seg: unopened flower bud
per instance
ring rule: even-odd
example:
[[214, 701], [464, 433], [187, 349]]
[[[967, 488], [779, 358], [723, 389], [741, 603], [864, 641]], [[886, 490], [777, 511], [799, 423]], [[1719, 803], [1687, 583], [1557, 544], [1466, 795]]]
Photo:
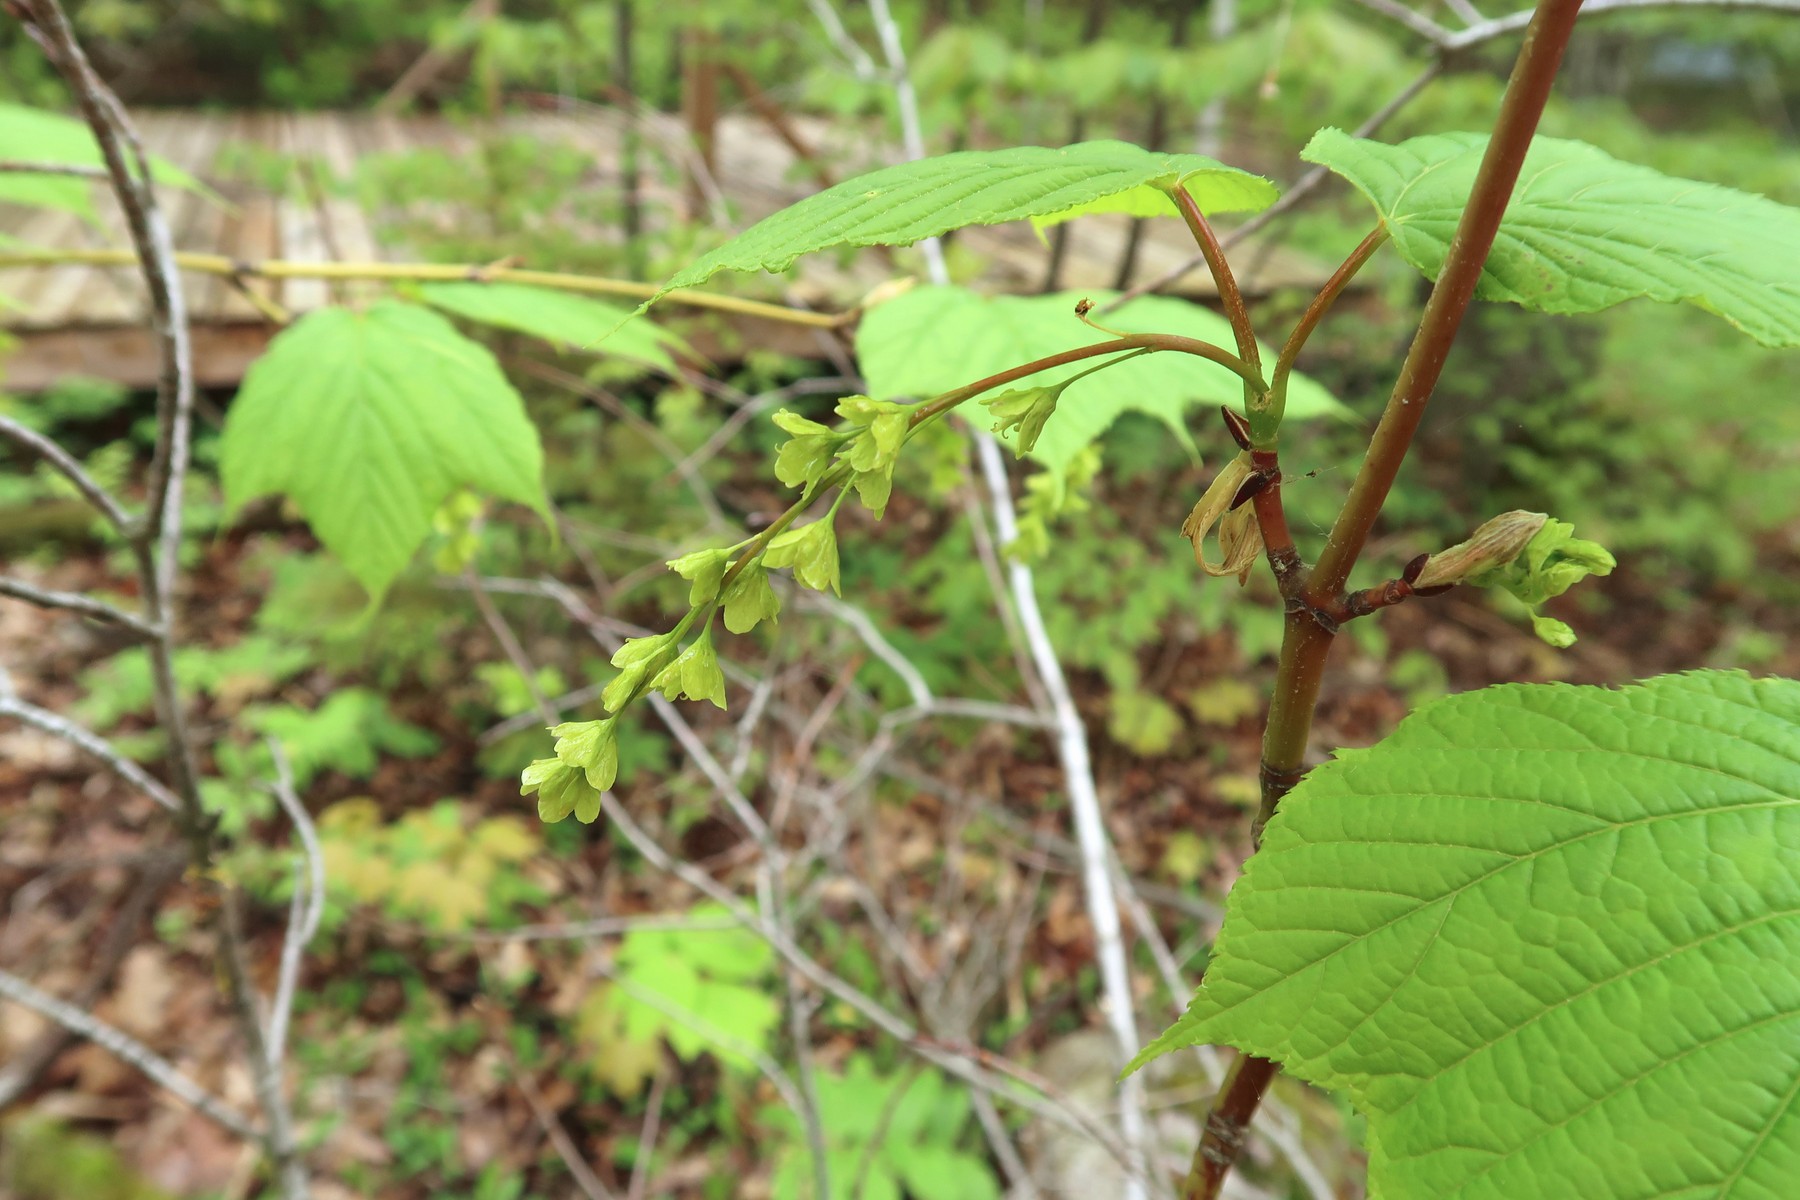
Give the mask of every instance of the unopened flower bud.
[[1416, 591], [1467, 582], [1489, 571], [1505, 567], [1515, 559], [1549, 519], [1546, 514], [1516, 510], [1499, 515], [1483, 524], [1465, 541], [1429, 557], [1423, 568], [1411, 582]]

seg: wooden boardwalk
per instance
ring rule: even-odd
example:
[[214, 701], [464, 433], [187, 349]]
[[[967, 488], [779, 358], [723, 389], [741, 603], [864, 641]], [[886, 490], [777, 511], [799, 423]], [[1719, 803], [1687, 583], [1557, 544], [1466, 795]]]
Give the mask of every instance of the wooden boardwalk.
[[[477, 155], [482, 139], [498, 132], [571, 147], [592, 162], [583, 184], [617, 192], [625, 116], [615, 109], [586, 108], [568, 113], [519, 113], [486, 123], [356, 113], [218, 113], [147, 111], [136, 114], [148, 148], [201, 179], [229, 202], [223, 205], [194, 192], [160, 189], [177, 249], [249, 262], [415, 262], [418, 250], [379, 237], [382, 221], [330, 181], [347, 181], [372, 157], [433, 148], [455, 156]], [[19, 344], [0, 364], [0, 382], [13, 391], [35, 391], [73, 373], [149, 387], [157, 375], [153, 348], [142, 328], [147, 303], [134, 269], [63, 266], [0, 270], [0, 324]], [[728, 114], [717, 124], [715, 198], [702, 202], [700, 216], [740, 229], [818, 188], [806, 162], [758, 118]], [[207, 386], [231, 386], [272, 335], [273, 326], [232, 279], [191, 272], [186, 277], [200, 381]], [[22, 249], [121, 249], [129, 245], [116, 204], [101, 196], [97, 224], [61, 211], [0, 207], [0, 229]], [[1025, 223], [963, 231], [956, 251], [983, 264], [982, 285], [998, 291], [1036, 291], [1044, 279], [1050, 253]], [[644, 130], [643, 207], [651, 230], [687, 213], [690, 201], [682, 181], [693, 156], [678, 121], [658, 114]], [[803, 261], [786, 294], [819, 308], [846, 308], [896, 270], [876, 252], [849, 258], [822, 254]], [[1107, 288], [1114, 278], [1128, 231], [1123, 219], [1091, 216], [1072, 224], [1060, 284], [1071, 290]], [[792, 117], [794, 130], [840, 178], [879, 164], [881, 150], [850, 127]], [[1327, 272], [1323, 265], [1273, 245], [1239, 253], [1242, 286], [1252, 293], [1319, 283]], [[1188, 258], [1193, 247], [1178, 221], [1149, 223], [1137, 259], [1136, 278], [1146, 278]], [[326, 281], [292, 278], [243, 282], [290, 313], [302, 313], [332, 300]], [[322, 184], [274, 194], [244, 180], [273, 155], [293, 159]], [[1203, 299], [1213, 293], [1204, 271], [1188, 275], [1181, 293]], [[595, 238], [619, 239], [619, 229], [594, 228]]]

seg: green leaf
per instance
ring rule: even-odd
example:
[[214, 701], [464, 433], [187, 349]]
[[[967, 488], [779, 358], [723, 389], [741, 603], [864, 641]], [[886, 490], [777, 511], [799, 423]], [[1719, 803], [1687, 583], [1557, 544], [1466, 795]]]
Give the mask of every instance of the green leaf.
[[1144, 192], [1185, 186], [1205, 212], [1258, 211], [1273, 202], [1278, 191], [1266, 180], [1199, 155], [1155, 153], [1120, 141], [1091, 141], [1062, 148], [1028, 147], [952, 153], [880, 169], [844, 182], [771, 215], [674, 276], [660, 292], [700, 284], [721, 270], [782, 272], [803, 255], [836, 246], [906, 245], [962, 227], [1039, 217], [1068, 218], [1091, 204], [1126, 193], [1138, 193], [1133, 205], [1156, 203], [1171, 216], [1176, 210], [1166, 196], [1144, 197]]
[[800, 528], [787, 530], [770, 541], [762, 561], [770, 568], [792, 567], [797, 581], [806, 587], [821, 591], [829, 589], [835, 594], [839, 591], [839, 555], [832, 516], [828, 516]]
[[611, 788], [616, 780], [618, 767], [618, 752], [616, 731], [617, 717], [587, 722], [564, 722], [551, 728], [550, 733], [558, 739], [554, 747], [555, 758], [566, 766], [582, 770], [589, 786], [598, 793]]
[[1010, 390], [981, 400], [994, 420], [992, 431], [1002, 437], [1015, 431], [1014, 448], [1021, 455], [1029, 453], [1034, 449], [1046, 423], [1054, 413], [1063, 390], [1061, 386], [1049, 387], [1035, 386]]
[[1566, 648], [1578, 640], [1573, 630], [1563, 622], [1536, 613], [1536, 607], [1561, 594], [1588, 575], [1608, 576], [1617, 565], [1613, 555], [1598, 543], [1573, 537], [1573, 524], [1549, 518], [1512, 561], [1473, 575], [1467, 581], [1472, 585], [1504, 589], [1528, 607], [1535, 634], [1557, 648]]
[[540, 441], [519, 397], [488, 350], [458, 333], [444, 318], [423, 308], [386, 300], [360, 313], [329, 307], [308, 314], [275, 338], [266, 354], [252, 365], [227, 415], [221, 448], [221, 472], [228, 512], [261, 494], [280, 493], [290, 496], [324, 544], [377, 601], [429, 533], [435, 509], [458, 487], [466, 486], [524, 504], [546, 517]]
[[1420, 709], [1383, 743], [1316, 768], [1285, 800], [1236, 888], [1204, 984], [1186, 1015], [1138, 1061], [1190, 1044], [1220, 1041], [1277, 1061], [1304, 1080], [1347, 1089], [1370, 1121], [1370, 1194], [1383, 1200], [1501, 1200], [1552, 1195], [1597, 1200], [1673, 1196], [1776, 1200], [1791, 1195], [1800, 1162], [1800, 788], [1800, 682], [1703, 671], [1618, 689], [1509, 685], [1452, 697]]
[[723, 710], [726, 706], [723, 674], [712, 642], [711, 628], [709, 624], [697, 638], [666, 665], [653, 680], [651, 686], [661, 690], [668, 699], [709, 700]]
[[835, 410], [855, 432], [840, 447], [835, 455], [854, 471], [852, 483], [862, 503], [879, 519], [883, 516], [891, 493], [893, 472], [899, 451], [906, 439], [910, 426], [911, 414], [907, 407], [854, 394], [839, 402]]
[[698, 608], [713, 601], [718, 596], [720, 584], [731, 553], [727, 548], [694, 551], [669, 561], [665, 564], [680, 577], [691, 582], [689, 597], [690, 608]]
[[1137, 755], [1158, 756], [1168, 753], [1173, 747], [1182, 730], [1182, 722], [1176, 710], [1161, 697], [1137, 687], [1113, 690], [1108, 703], [1108, 733], [1116, 741]]
[[[1064, 293], [1035, 297], [985, 296], [957, 287], [919, 287], [874, 308], [863, 317], [856, 334], [856, 352], [871, 394], [879, 398], [935, 396], [1035, 359], [1108, 340], [1072, 315], [1080, 298], [1104, 304], [1114, 292]], [[1081, 449], [1095, 441], [1123, 412], [1144, 412], [1164, 422], [1184, 445], [1193, 448], [1183, 418], [1195, 404], [1242, 406], [1242, 381], [1227, 368], [1189, 354], [1157, 353], [1137, 357], [1073, 382], [1049, 417], [1029, 456], [1053, 469], [1065, 469]], [[1129, 332], [1160, 332], [1189, 336], [1229, 348], [1235, 344], [1228, 321], [1207, 309], [1176, 298], [1142, 297], [1104, 316], [1105, 324]], [[1287, 414], [1292, 419], [1347, 412], [1316, 382], [1296, 374], [1291, 381]], [[1019, 382], [1021, 386], [1051, 387], [1096, 364], [1088, 361], [1046, 371]]]
[[[1542, 137], [1533, 142], [1476, 294], [1550, 313], [1592, 313], [1634, 298], [1691, 303], [1715, 313], [1767, 346], [1800, 345], [1800, 211], [1756, 195], [1670, 176], [1618, 160], [1582, 142]], [[1432, 134], [1389, 146], [1328, 129], [1316, 134], [1302, 156], [1345, 177], [1374, 203], [1403, 258], [1434, 279], [1442, 264], [1486, 146], [1486, 134]]]
[[[0, 160], [101, 167], [105, 162], [87, 123], [61, 114], [0, 102]], [[108, 185], [76, 177], [0, 172], [0, 201], [64, 209], [92, 222], [96, 217], [93, 200], [96, 188]], [[151, 178], [160, 183], [197, 191], [217, 203], [219, 199], [191, 176], [160, 158], [151, 156]]]
[[759, 562], [747, 565], [723, 590], [723, 623], [728, 631], [739, 634], [748, 632], [764, 619], [775, 621], [781, 606], [780, 600], [769, 583], [766, 570]]
[[534, 760], [523, 772], [521, 778], [521, 794], [525, 796], [536, 794], [539, 818], [546, 823], [560, 822], [573, 813], [584, 823], [591, 823], [598, 815], [599, 792], [590, 786], [583, 771], [556, 758]]
[[615, 715], [638, 694], [647, 680], [654, 679], [677, 654], [677, 635], [671, 632], [628, 639], [612, 657], [611, 665], [620, 668], [620, 674], [609, 683], [602, 694], [602, 705]]
[[241, 718], [244, 726], [280, 741], [289, 760], [297, 786], [303, 786], [324, 770], [335, 770], [360, 780], [373, 776], [383, 753], [414, 759], [436, 751], [439, 739], [427, 730], [393, 716], [383, 695], [358, 686], [337, 689], [312, 711], [281, 704], [247, 709]]
[[791, 437], [779, 448], [775, 465], [776, 476], [783, 483], [791, 487], [805, 488], [816, 482], [829, 468], [836, 451], [845, 439], [826, 426], [786, 409], [780, 409], [772, 416], [772, 422]]
[[[674, 1014], [619, 992], [614, 1001], [626, 1007], [630, 1032], [637, 1039], [665, 1037], [680, 1059], [690, 1061], [707, 1051], [739, 1069], [754, 1066], [744, 1055], [708, 1039], [694, 1022], [703, 1020], [708, 1027], [757, 1050], [767, 1050], [781, 1018], [781, 1008], [768, 994], [767, 979], [775, 960], [768, 943], [737, 928], [724, 930], [684, 929], [638, 929], [626, 934], [615, 963], [620, 980], [661, 996]], [[702, 905], [688, 914], [697, 921], [715, 920], [724, 914], [718, 906]]]
[[692, 353], [681, 339], [644, 318], [633, 319], [630, 309], [564, 291], [511, 283], [468, 282], [430, 282], [419, 286], [420, 297], [433, 306], [477, 323], [521, 332], [567, 348], [632, 359], [672, 374], [676, 369], [670, 350]]

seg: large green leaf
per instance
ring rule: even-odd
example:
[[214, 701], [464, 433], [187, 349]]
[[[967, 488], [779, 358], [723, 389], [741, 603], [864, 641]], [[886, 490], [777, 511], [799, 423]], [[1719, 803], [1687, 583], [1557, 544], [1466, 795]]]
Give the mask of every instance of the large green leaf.
[[[628, 358], [673, 374], [676, 367], [669, 351], [686, 349], [682, 340], [644, 318], [633, 320], [630, 310], [583, 296], [546, 288], [508, 283], [467, 282], [429, 282], [419, 287], [420, 296], [431, 305], [474, 322], [521, 332], [572, 349], [592, 349], [597, 353]], [[603, 344], [593, 345], [604, 336]]]
[[[957, 287], [919, 287], [872, 309], [863, 317], [856, 335], [856, 350], [870, 394], [878, 399], [934, 396], [1038, 358], [1108, 339], [1073, 315], [1076, 302], [1085, 297], [1101, 304], [1113, 294], [1100, 292], [988, 297]], [[1192, 446], [1183, 418], [1195, 403], [1242, 405], [1242, 383], [1237, 375], [1213, 362], [1183, 353], [1158, 353], [1135, 358], [1082, 379], [1065, 392], [1029, 456], [1059, 471], [1126, 411], [1144, 412], [1164, 422], [1184, 445]], [[1162, 332], [1192, 337], [1229, 347], [1235, 344], [1228, 321], [1210, 310], [1175, 298], [1146, 296], [1105, 315], [1105, 325], [1129, 332]], [[1299, 419], [1344, 410], [1320, 385], [1296, 373], [1290, 386], [1287, 414]], [[1095, 360], [1043, 372], [1023, 384], [1053, 384], [1095, 365]]]
[[222, 476], [227, 506], [233, 510], [260, 494], [281, 493], [291, 497], [324, 544], [377, 599], [424, 540], [437, 507], [458, 487], [467, 486], [547, 512], [542, 487], [542, 452], [535, 428], [492, 355], [428, 309], [389, 300], [360, 313], [336, 307], [311, 312], [275, 338], [266, 354], [252, 365], [228, 414], [222, 440]]
[[[53, 112], [0, 102], [0, 159], [26, 162], [98, 167], [105, 164], [96, 141], [85, 122]], [[93, 202], [95, 182], [77, 177], [0, 172], [0, 201], [60, 208], [90, 220], [95, 218]], [[159, 158], [152, 158], [151, 171], [156, 182], [205, 191], [191, 176]]]
[[[1800, 211], [1752, 194], [1670, 176], [1618, 160], [1582, 142], [1541, 137], [1532, 146], [1479, 285], [1478, 296], [1552, 313], [1594, 312], [1634, 298], [1692, 303], [1713, 312], [1768, 346], [1800, 345]], [[1486, 134], [1432, 134], [1389, 146], [1328, 129], [1316, 134], [1302, 156], [1345, 177], [1374, 202], [1403, 258], [1432, 278], [1437, 277], [1487, 144]]]
[[1719, 671], [1662, 677], [1620, 690], [1552, 685], [1498, 687], [1445, 699], [1414, 714], [1385, 742], [1316, 769], [1285, 801], [1230, 899], [1218, 947], [1189, 1013], [1143, 1057], [1195, 1042], [1228, 1042], [1329, 1087], [1347, 1087], [1370, 1120], [1370, 1194], [1378, 1200], [1516, 1200], [1520, 1198], [1788, 1200], [1800, 1179], [1800, 683]]
[[1061, 148], [1027, 147], [953, 153], [884, 168], [841, 183], [769, 216], [674, 276], [663, 290], [700, 284], [721, 270], [782, 271], [804, 254], [836, 246], [905, 245], [958, 228], [1032, 218], [1065, 217], [1113, 197], [1119, 209], [1176, 213], [1164, 190], [1184, 186], [1204, 211], [1257, 211], [1272, 203], [1278, 192], [1267, 180], [1198, 155], [1157, 153], [1120, 141], [1093, 141]]

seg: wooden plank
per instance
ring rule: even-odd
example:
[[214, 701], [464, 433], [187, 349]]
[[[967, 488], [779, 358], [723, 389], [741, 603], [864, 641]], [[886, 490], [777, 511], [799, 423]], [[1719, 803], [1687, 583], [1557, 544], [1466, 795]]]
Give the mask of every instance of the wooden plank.
[[[0, 272], [0, 293], [19, 306], [14, 309], [0, 308], [0, 322], [10, 328], [54, 327], [68, 322], [68, 312], [55, 293], [56, 283], [68, 279], [68, 269], [36, 268]], [[52, 247], [72, 244], [85, 223], [71, 214], [59, 210], [5, 206], [0, 211], [0, 226], [24, 245], [34, 247]], [[65, 291], [72, 283], [63, 282]]]
[[[0, 384], [21, 395], [45, 390], [74, 375], [110, 380], [138, 390], [155, 388], [161, 364], [155, 342], [145, 325], [104, 327], [86, 326], [20, 332], [15, 350], [0, 360]], [[235, 323], [194, 326], [192, 338], [197, 384], [206, 387], [231, 387], [240, 382], [248, 365], [262, 353], [274, 331], [266, 324]]]
[[[277, 225], [280, 240], [279, 257], [294, 262], [322, 263], [331, 260], [318, 214], [301, 186], [294, 194], [278, 198]], [[290, 279], [282, 281], [280, 302], [291, 312], [297, 314], [328, 305], [330, 298], [326, 282], [319, 280]], [[296, 116], [292, 114], [271, 114], [270, 123], [274, 150], [297, 159], [304, 157], [305, 149], [301, 141]]]
[[312, 139], [316, 160], [321, 163], [328, 177], [320, 181], [325, 189], [323, 219], [331, 230], [337, 252], [345, 261], [371, 261], [377, 258], [376, 244], [368, 219], [356, 201], [338, 191], [337, 184], [350, 185], [355, 179], [357, 154], [349, 126], [352, 119], [345, 114], [324, 113], [316, 115], [307, 132]]

